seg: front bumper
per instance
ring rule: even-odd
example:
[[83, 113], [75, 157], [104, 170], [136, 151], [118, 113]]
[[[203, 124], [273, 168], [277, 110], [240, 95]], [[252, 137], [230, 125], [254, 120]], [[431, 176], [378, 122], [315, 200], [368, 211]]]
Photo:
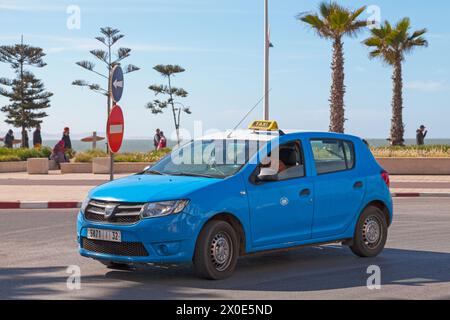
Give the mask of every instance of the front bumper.
[[[194, 252], [197, 233], [194, 227], [196, 224], [193, 217], [186, 213], [182, 213], [158, 218], [144, 219], [133, 225], [124, 225], [100, 223], [89, 221], [85, 219], [83, 214], [80, 212], [77, 219], [77, 239], [79, 247], [79, 251], [82, 256], [89, 257], [98, 260], [126, 263], [158, 263], [162, 264], [171, 263], [184, 263], [191, 262]], [[105, 241], [95, 241], [95, 243], [87, 240], [87, 228], [105, 229], [108, 230], [116, 230], [121, 232], [121, 239], [122, 243], [113, 243]], [[138, 246], [142, 247], [137, 255], [128, 255], [129, 252], [134, 252], [137, 250], [128, 250]]]

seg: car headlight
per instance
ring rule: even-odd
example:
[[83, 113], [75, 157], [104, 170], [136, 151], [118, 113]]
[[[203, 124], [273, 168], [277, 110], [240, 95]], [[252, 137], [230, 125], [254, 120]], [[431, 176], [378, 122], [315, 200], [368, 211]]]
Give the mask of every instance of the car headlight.
[[181, 212], [188, 204], [189, 200], [176, 200], [174, 201], [151, 202], [144, 205], [141, 210], [140, 214], [142, 218], [150, 218], [166, 216], [171, 214], [175, 214]]
[[88, 205], [89, 205], [90, 199], [89, 197], [86, 197], [84, 201], [82, 202], [81, 207], [80, 209], [82, 213], [84, 213]]

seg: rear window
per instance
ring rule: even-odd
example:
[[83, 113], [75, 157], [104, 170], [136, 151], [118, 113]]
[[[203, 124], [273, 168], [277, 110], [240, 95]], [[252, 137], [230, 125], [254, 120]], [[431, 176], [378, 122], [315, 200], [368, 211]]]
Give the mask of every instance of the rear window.
[[354, 146], [352, 142], [338, 139], [313, 139], [311, 143], [317, 174], [323, 174], [344, 171], [353, 169], [355, 165], [355, 157]]

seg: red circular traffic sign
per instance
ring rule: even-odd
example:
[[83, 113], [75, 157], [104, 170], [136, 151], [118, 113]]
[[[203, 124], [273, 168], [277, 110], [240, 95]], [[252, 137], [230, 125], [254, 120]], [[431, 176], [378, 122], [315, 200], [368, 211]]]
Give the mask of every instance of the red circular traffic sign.
[[122, 109], [116, 104], [112, 109], [109, 116], [107, 123], [107, 134], [109, 150], [113, 153], [117, 153], [119, 151], [122, 144], [124, 131], [124, 119]]

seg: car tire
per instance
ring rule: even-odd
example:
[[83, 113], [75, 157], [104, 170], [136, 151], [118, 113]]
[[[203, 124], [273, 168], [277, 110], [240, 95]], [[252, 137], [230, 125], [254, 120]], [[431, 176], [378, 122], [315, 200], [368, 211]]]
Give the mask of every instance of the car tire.
[[211, 221], [204, 227], [199, 236], [197, 242], [193, 261], [195, 274], [196, 273], [199, 277], [211, 280], [220, 280], [230, 277], [233, 273], [237, 263], [239, 244], [239, 240], [235, 230], [231, 225], [223, 221]]
[[387, 239], [388, 229], [386, 218], [382, 211], [378, 207], [368, 206], [362, 213], [357, 223], [352, 244], [350, 248], [354, 254], [360, 257], [374, 257], [380, 254], [384, 248]]

